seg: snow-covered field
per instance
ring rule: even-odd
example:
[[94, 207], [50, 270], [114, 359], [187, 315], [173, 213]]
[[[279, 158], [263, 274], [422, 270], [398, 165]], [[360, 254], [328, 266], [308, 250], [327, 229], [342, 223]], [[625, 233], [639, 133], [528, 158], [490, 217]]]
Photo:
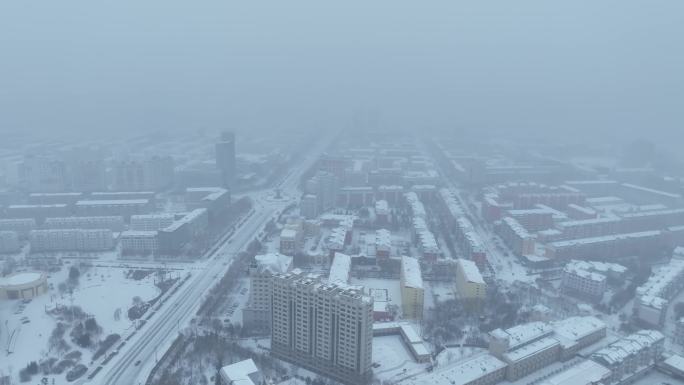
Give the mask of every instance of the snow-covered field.
[[411, 354], [402, 341], [400, 335], [373, 337], [373, 362], [381, 365], [373, 369], [374, 375], [378, 378], [384, 381], [396, 381], [418, 373], [424, 372], [427, 365], [415, 362]]
[[[52, 356], [58, 356], [58, 352], [51, 352], [48, 340], [57, 323], [53, 315], [47, 312], [60, 306], [79, 306], [85, 313], [93, 316], [102, 329], [102, 338], [109, 334], [116, 333], [122, 335], [132, 327], [132, 322], [128, 320], [127, 311], [136, 295], [144, 301], [151, 300], [159, 294], [159, 290], [154, 284], [154, 273], [138, 281], [126, 278], [124, 274], [126, 269], [107, 267], [93, 267], [83, 272], [73, 293], [59, 294], [58, 285], [68, 279], [68, 265], [60, 271], [49, 275], [48, 280], [50, 288], [49, 292], [32, 300], [26, 304], [18, 300], [0, 302], [0, 321], [2, 325], [0, 332], [0, 358], [0, 373], [11, 373], [16, 379], [19, 371], [31, 361], [37, 361]], [[93, 350], [77, 348], [71, 341], [67, 333], [65, 337], [71, 349], [82, 351], [81, 363], [89, 364]], [[55, 377], [57, 383], [64, 382], [64, 373]], [[115, 317], [116, 309], [120, 309], [120, 317]]]

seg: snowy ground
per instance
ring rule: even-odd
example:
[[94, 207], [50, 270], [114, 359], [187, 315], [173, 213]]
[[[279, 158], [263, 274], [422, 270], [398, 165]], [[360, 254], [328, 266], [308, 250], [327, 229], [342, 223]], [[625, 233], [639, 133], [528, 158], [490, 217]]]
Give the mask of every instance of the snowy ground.
[[423, 372], [428, 364], [424, 364], [415, 362], [411, 354], [406, 347], [399, 335], [373, 337], [373, 362], [381, 365], [373, 369], [374, 375], [378, 378], [384, 381], [398, 381], [408, 376]]
[[[59, 272], [51, 274], [48, 279], [50, 287], [49, 292], [24, 305], [21, 301], [0, 301], [0, 320], [3, 326], [0, 332], [0, 358], [0, 372], [12, 372], [14, 376], [31, 360], [39, 360], [53, 355], [49, 350], [48, 339], [56, 324], [55, 318], [45, 311], [61, 305], [65, 306], [70, 305], [80, 306], [85, 313], [93, 315], [102, 329], [102, 337], [114, 333], [123, 334], [133, 326], [127, 317], [127, 309], [131, 306], [133, 297], [138, 296], [144, 301], [152, 299], [159, 294], [159, 290], [154, 284], [154, 273], [139, 281], [125, 278], [124, 273], [127, 269], [111, 267], [93, 267], [82, 273], [79, 285], [72, 294], [61, 295], [57, 289], [59, 284], [67, 279], [69, 264]], [[83, 354], [82, 362], [89, 363], [93, 351], [80, 349]], [[114, 315], [117, 309], [121, 309], [121, 316], [117, 321]], [[11, 345], [8, 353], [9, 335], [13, 333]], [[56, 377], [58, 383], [64, 379], [64, 374]]]

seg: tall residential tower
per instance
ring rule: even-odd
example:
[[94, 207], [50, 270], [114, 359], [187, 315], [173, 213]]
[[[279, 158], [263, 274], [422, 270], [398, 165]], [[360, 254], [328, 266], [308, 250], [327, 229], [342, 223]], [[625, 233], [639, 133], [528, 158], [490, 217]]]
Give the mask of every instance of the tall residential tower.
[[317, 276], [300, 273], [274, 274], [272, 286], [272, 326], [271, 349], [273, 355], [281, 359], [286, 360], [344, 383], [357, 385], [367, 383], [371, 377], [372, 349], [373, 299], [364, 294], [361, 287], [325, 283]]

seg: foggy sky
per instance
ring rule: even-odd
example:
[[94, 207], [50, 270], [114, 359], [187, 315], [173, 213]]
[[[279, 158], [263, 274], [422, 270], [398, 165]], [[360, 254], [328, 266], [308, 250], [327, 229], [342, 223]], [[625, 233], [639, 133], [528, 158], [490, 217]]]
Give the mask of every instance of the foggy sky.
[[547, 136], [562, 133], [565, 138], [609, 138], [619, 133], [669, 139], [684, 126], [684, 0], [461, 1], [314, 1], [44, 0], [4, 0], [0, 2], [0, 131], [83, 132], [208, 129], [290, 129], [303, 126], [342, 126], [360, 111], [373, 113], [382, 128], [467, 128], [473, 130], [523, 131]]

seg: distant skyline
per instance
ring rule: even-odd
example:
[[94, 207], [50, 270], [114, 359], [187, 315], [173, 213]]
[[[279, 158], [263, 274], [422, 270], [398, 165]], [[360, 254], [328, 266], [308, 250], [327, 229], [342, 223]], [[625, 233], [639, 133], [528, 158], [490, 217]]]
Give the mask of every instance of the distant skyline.
[[198, 3], [175, 0], [89, 2], [84, 0], [28, 2], [8, 1], [0, 3], [0, 132], [113, 132], [131, 134], [144, 131], [209, 129], [286, 130], [298, 127], [346, 127], [361, 110], [378, 115], [373, 124], [389, 129], [466, 128], [478, 132], [489, 130], [521, 132], [573, 142], [582, 139], [617, 140], [635, 137], [648, 137], [671, 148], [683, 140], [684, 120], [684, 1], [668, 0], [652, 3], [628, 0], [553, 2], [524, 0], [513, 2], [438, 1], [427, 4], [403, 1], [321, 3], [316, 1], [262, 2], [226, 2], [215, 0]]

